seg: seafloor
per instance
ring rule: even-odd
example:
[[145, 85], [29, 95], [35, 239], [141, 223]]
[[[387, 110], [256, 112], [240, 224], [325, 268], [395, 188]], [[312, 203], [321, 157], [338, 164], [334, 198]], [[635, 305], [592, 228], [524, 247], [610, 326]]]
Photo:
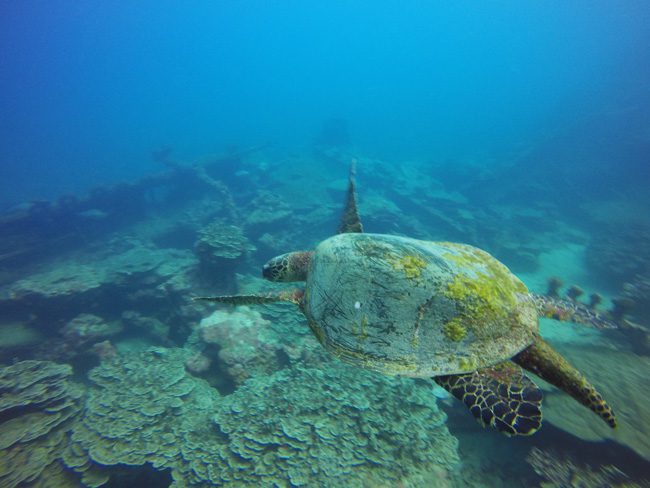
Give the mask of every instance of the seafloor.
[[190, 164], [175, 160], [167, 149], [155, 153], [161, 172], [135, 182], [96, 188], [88, 194], [26, 204], [0, 215], [0, 483], [1, 487], [131, 486], [486, 487], [509, 486], [579, 487], [648, 486], [650, 467], [650, 229], [628, 217], [639, 211], [619, 202], [575, 201], [576, 195], [550, 195], [543, 175], [466, 167], [434, 172], [429, 165], [414, 161], [397, 164], [361, 157], [358, 165], [359, 205], [366, 230], [433, 240], [459, 241], [482, 247], [507, 264], [533, 291], [544, 292], [551, 276], [603, 297], [603, 308], [625, 309], [625, 327], [604, 330], [542, 319], [542, 334], [598, 387], [616, 411], [620, 425], [614, 431], [567, 395], [539, 381], [545, 392], [544, 427], [532, 437], [509, 438], [477, 424], [463, 406], [429, 381], [388, 377], [347, 366], [327, 355], [292, 304], [278, 304], [261, 308], [214, 306], [191, 302], [192, 295], [264, 291], [275, 286], [260, 279], [260, 266], [270, 257], [292, 250], [310, 248], [336, 230], [345, 192], [348, 155], [318, 147], [307, 154], [289, 154], [258, 147]]

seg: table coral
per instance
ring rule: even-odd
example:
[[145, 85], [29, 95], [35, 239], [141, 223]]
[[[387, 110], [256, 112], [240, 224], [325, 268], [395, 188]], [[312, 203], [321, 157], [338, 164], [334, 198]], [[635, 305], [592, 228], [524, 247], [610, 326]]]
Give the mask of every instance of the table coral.
[[200, 262], [199, 275], [203, 280], [210, 283], [212, 287], [217, 287], [227, 290], [235, 290], [235, 270], [242, 263], [248, 252], [255, 249], [248, 241], [241, 228], [218, 221], [203, 227], [199, 232], [199, 237], [194, 246], [195, 252]]
[[69, 438], [68, 433], [81, 412], [83, 389], [70, 381], [72, 370], [69, 366], [46, 361], [24, 361], [0, 368], [0, 471], [0, 485], [9, 488], [28, 485], [38, 487], [42, 486], [73, 487], [79, 486], [78, 476], [66, 468], [72, 468], [83, 475], [84, 486], [97, 486], [107, 479], [100, 471], [89, 466], [86, 457], [78, 456], [72, 466], [67, 464], [66, 459], [70, 459], [66, 452]]
[[458, 461], [456, 439], [447, 431], [445, 414], [438, 410], [430, 385], [412, 380], [392, 379], [332, 362], [326, 370], [295, 367], [248, 379], [234, 394], [222, 397], [203, 380], [195, 378], [185, 372], [184, 365], [192, 351], [156, 348], [143, 353], [124, 356], [118, 361], [103, 364], [91, 371], [90, 378], [94, 384], [89, 391], [85, 418], [76, 426], [72, 436], [74, 442], [69, 450], [92, 458], [93, 466], [140, 465], [148, 463], [156, 470], [170, 469], [174, 488], [200, 486], [326, 486], [362, 486], [397, 483], [405, 477], [451, 469]]
[[118, 322], [108, 322], [100, 317], [93, 314], [83, 313], [70, 320], [65, 326], [60, 329], [60, 333], [63, 337], [67, 346], [79, 350], [88, 347], [107, 338], [119, 334], [122, 330], [122, 325]]
[[220, 258], [226, 260], [232, 259], [233, 260], [242, 257], [251, 247], [241, 228], [221, 222], [215, 222], [206, 226], [199, 231], [199, 239], [195, 245], [197, 252], [201, 258], [209, 259], [216, 258]]
[[227, 468], [221, 473], [225, 478], [241, 484], [252, 483], [265, 486], [363, 486], [398, 485], [403, 478], [419, 472], [453, 468], [457, 461], [457, 441], [446, 429], [446, 415], [437, 408], [430, 386], [412, 380], [391, 378], [360, 370], [332, 361], [325, 370], [296, 367], [282, 370], [269, 377], [254, 377], [220, 403], [213, 421], [228, 441]]
[[147, 243], [135, 242], [130, 249], [112, 253], [109, 248], [103, 253], [78, 255], [66, 260], [51, 263], [41, 271], [3, 287], [0, 291], [0, 301], [23, 299], [28, 297], [32, 300], [49, 300], [62, 297], [79, 296], [97, 290], [119, 286], [126, 286], [139, 289], [145, 281], [149, 285], [163, 285], [176, 276], [181, 275], [197, 263], [189, 252], [172, 249], [155, 249]]
[[[220, 395], [204, 381], [193, 377], [185, 372], [184, 363], [191, 353], [181, 349], [153, 348], [144, 352], [125, 355], [113, 361], [103, 363], [88, 374], [93, 385], [89, 390], [84, 419], [76, 425], [72, 435], [72, 450], [82, 453], [91, 459], [94, 466], [107, 467], [125, 464], [137, 466], [149, 464], [156, 470], [170, 469], [176, 487], [203, 486], [207, 478], [196, 473], [215, 461], [210, 451], [218, 450], [223, 441], [207, 427]], [[194, 443], [186, 442], [185, 438], [200, 435], [200, 440]]]

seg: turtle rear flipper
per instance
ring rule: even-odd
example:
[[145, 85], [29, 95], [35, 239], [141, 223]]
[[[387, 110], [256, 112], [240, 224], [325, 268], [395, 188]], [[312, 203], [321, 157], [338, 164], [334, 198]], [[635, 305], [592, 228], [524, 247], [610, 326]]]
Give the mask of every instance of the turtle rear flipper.
[[351, 163], [349, 177], [349, 181], [344, 212], [342, 218], [338, 231], [339, 234], [344, 233], [362, 233], [363, 229], [358, 212], [356, 194], [356, 185], [355, 181], [356, 167], [356, 161], [354, 158]]
[[554, 320], [570, 322], [594, 327], [600, 329], [615, 329], [620, 327], [607, 316], [576, 301], [567, 300], [557, 297], [546, 295], [541, 295], [531, 294], [531, 297], [537, 309], [537, 312], [540, 317], [549, 318]]
[[509, 361], [505, 361], [490, 368], [485, 368], [471, 373], [440, 376], [433, 378], [437, 383], [466, 405], [474, 416], [478, 420], [484, 425], [494, 427], [506, 435], [531, 435], [541, 427], [542, 415], [541, 410], [542, 392], [524, 373], [521, 368]]
[[605, 401], [595, 387], [588, 382], [586, 378], [544, 340], [538, 337], [534, 343], [513, 357], [513, 361], [525, 369], [533, 373], [549, 383], [564, 391], [580, 403], [589, 408], [605, 421], [610, 427], [615, 428], [617, 424], [613, 410]]

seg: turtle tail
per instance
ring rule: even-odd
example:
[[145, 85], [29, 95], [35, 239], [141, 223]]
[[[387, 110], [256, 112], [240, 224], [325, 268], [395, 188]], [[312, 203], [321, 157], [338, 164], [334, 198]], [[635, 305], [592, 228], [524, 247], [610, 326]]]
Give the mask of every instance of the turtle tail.
[[203, 297], [193, 297], [192, 301], [206, 301], [236, 305], [250, 305], [265, 304], [283, 301], [294, 303], [300, 305], [304, 291], [301, 289], [292, 289], [264, 294], [252, 295], [230, 295]]
[[611, 428], [616, 428], [617, 424], [613, 410], [606, 402], [593, 385], [562, 356], [539, 336], [533, 344], [516, 355], [512, 360], [525, 369], [533, 373], [549, 383], [563, 390], [581, 404], [589, 408], [605, 421]]

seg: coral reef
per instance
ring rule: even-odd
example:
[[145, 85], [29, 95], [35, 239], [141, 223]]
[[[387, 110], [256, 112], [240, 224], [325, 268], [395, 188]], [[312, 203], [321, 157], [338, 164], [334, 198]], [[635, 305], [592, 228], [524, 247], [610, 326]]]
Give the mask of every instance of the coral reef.
[[[219, 310], [190, 303], [188, 296], [205, 290], [253, 293], [276, 288], [254, 277], [237, 275], [245, 266], [294, 249], [309, 248], [332, 233], [338, 221], [345, 180], [326, 183], [334, 172], [344, 173], [349, 156], [342, 151], [331, 153], [326, 164], [298, 155], [257, 160], [246, 168], [242, 153], [194, 164], [176, 163], [167, 147], [154, 155], [169, 170], [132, 183], [100, 187], [86, 197], [65, 196], [55, 202], [31, 202], [0, 216], [0, 359], [8, 363], [22, 357], [73, 359], [78, 378], [100, 359], [102, 364], [91, 371], [88, 391], [72, 381], [71, 367], [44, 361], [24, 361], [0, 367], [0, 485], [10, 487], [92, 486], [120, 485], [120, 469], [157, 470], [173, 477], [173, 487], [236, 486], [477, 486], [510, 485], [527, 465], [511, 440], [495, 439], [501, 450], [476, 441], [474, 430], [468, 438], [477, 448], [465, 457], [464, 469], [451, 473], [458, 460], [455, 437], [450, 436], [429, 382], [385, 377], [332, 362], [293, 304], [275, 303], [255, 311], [245, 307]], [[482, 166], [483, 176], [476, 177], [479, 165], [453, 182], [453, 172], [432, 171], [429, 163], [388, 164], [377, 159], [363, 159], [360, 176], [379, 184], [365, 184], [361, 202], [367, 231], [404, 234], [425, 239], [453, 239], [483, 247], [511, 266], [534, 271], [539, 253], [564, 240], [585, 240], [585, 235], [562, 222], [557, 203], [547, 201], [548, 187], [539, 186], [544, 196], [534, 209], [520, 179], [505, 184]], [[582, 439], [601, 441], [628, 454], [616, 441], [650, 460], [649, 336], [644, 328], [621, 331], [590, 329], [580, 341], [556, 346], [603, 389], [622, 425], [613, 432], [564, 395], [550, 390], [544, 415], [552, 424]], [[650, 236], [647, 229], [601, 224], [587, 251], [587, 266], [618, 294], [612, 313], [650, 326]], [[542, 451], [530, 457], [548, 486], [636, 486], [612, 468], [584, 465]], [[495, 315], [499, 297], [460, 281], [446, 291], [467, 301], [466, 315]], [[405, 256], [394, 265], [416, 282], [425, 273], [416, 256]], [[463, 341], [473, 330], [450, 320], [443, 329], [449, 338]], [[587, 302], [593, 313], [606, 298], [581, 296], [573, 289], [574, 300]], [[636, 344], [641, 356], [617, 349], [624, 334]], [[235, 391], [226, 396], [213, 387], [217, 375]], [[164, 347], [119, 356], [119, 351], [156, 344]], [[469, 464], [480, 459], [471, 481], [461, 479]], [[470, 359], [460, 359], [461, 369], [476, 368]], [[356, 321], [360, 336], [365, 338], [363, 317]], [[504, 203], [518, 193], [523, 205]], [[184, 350], [167, 348], [188, 339]], [[549, 289], [559, 299], [560, 282]], [[212, 314], [190, 331], [203, 314]]]
[[213, 421], [227, 439], [228, 470], [221, 472], [225, 481], [273, 486], [398, 486], [402, 478], [437, 469], [449, 470], [458, 462], [457, 443], [445, 427], [446, 415], [437, 408], [431, 385], [407, 379], [396, 379], [353, 368], [334, 361], [324, 370], [296, 367], [280, 371], [269, 377], [256, 377], [249, 380], [233, 394], [222, 399]]
[[621, 296], [613, 301], [614, 307], [612, 313], [622, 315], [630, 314], [633, 319], [645, 326], [646, 330], [650, 330], [650, 270], [645, 274], [636, 274], [629, 282], [624, 284]]
[[175, 487], [237, 485], [276, 486], [377, 486], [388, 483], [396, 486], [403, 477], [450, 470], [457, 464], [457, 441], [446, 429], [446, 415], [438, 410], [430, 384], [413, 380], [394, 379], [354, 369], [333, 361], [325, 370], [295, 367], [249, 379], [233, 394], [223, 398], [203, 380], [195, 378], [185, 372], [184, 365], [192, 352], [179, 349], [154, 348], [144, 353], [127, 355], [93, 369], [89, 375], [94, 385], [89, 390], [85, 417], [74, 428], [70, 450], [90, 459], [94, 468], [119, 465], [150, 465], [159, 470], [170, 469]]
[[[291, 363], [301, 362], [317, 368], [330, 360], [329, 353], [320, 345], [308, 326], [304, 316], [294, 304], [283, 302], [267, 304], [263, 307], [254, 308], [267, 322], [269, 333], [274, 334], [275, 339], [268, 339], [274, 342], [279, 342], [284, 353], [288, 356]], [[284, 289], [284, 284], [277, 284], [249, 275], [244, 276], [238, 276], [238, 283], [240, 292], [246, 294], [265, 293]]]
[[63, 337], [71, 344], [75, 344], [82, 346], [118, 334], [122, 329], [121, 324], [117, 323], [107, 323], [102, 318], [92, 314], [80, 314], [65, 325], [60, 331]]
[[[170, 331], [177, 331], [199, 315], [186, 298], [194, 287], [192, 276], [196, 270], [197, 261], [190, 251], [156, 248], [147, 242], [122, 240], [108, 245], [99, 252], [88, 252], [45, 265], [41, 270], [0, 288], [0, 316], [5, 320], [25, 323], [29, 328], [48, 337], [52, 343], [45, 347], [34, 348], [31, 352], [23, 348], [17, 356], [26, 359], [34, 358], [67, 361], [91, 348], [93, 344], [111, 337], [113, 341], [122, 326], [120, 336], [139, 332], [159, 344], [168, 345]], [[0, 350], [4, 356], [12, 352]]]
[[558, 277], [551, 277], [548, 281], [546, 295], [553, 298], [560, 298], [560, 289], [564, 284], [562, 280]]
[[[282, 345], [277, 334], [271, 327], [271, 323], [263, 318], [259, 312], [248, 307], [243, 306], [231, 311], [218, 310], [202, 320], [194, 335], [189, 341], [196, 350], [203, 351], [203, 356], [211, 357], [216, 353], [221, 364], [230, 378], [238, 386], [251, 376], [267, 375], [282, 368]], [[193, 366], [199, 366], [194, 364], [199, 357], [193, 356]]]
[[[89, 391], [84, 418], [74, 427], [71, 450], [82, 453], [92, 460], [94, 466], [141, 465], [149, 463], [156, 469], [171, 469], [174, 478], [185, 480], [188, 476], [185, 458], [190, 459], [198, 466], [203, 460], [191, 458], [193, 451], [183, 440], [183, 436], [194, 431], [201, 431], [204, 427], [194, 424], [206, 420], [200, 414], [214, 409], [219, 397], [218, 392], [210, 387], [202, 380], [194, 378], [186, 373], [183, 364], [189, 354], [185, 350], [154, 348], [142, 353], [123, 356], [115, 360], [106, 362], [90, 371], [89, 377], [93, 384]], [[174, 486], [186, 486], [185, 482]]]
[[537, 474], [545, 480], [541, 485], [545, 488], [640, 488], [646, 485], [647, 481], [642, 481], [643, 485], [630, 480], [627, 475], [614, 466], [610, 465], [598, 466], [594, 468], [588, 465], [580, 465], [566, 455], [544, 450], [532, 448], [526, 460], [533, 468]]
[[212, 288], [227, 291], [234, 291], [236, 287], [235, 280], [235, 272], [238, 266], [242, 263], [248, 252], [255, 249], [249, 242], [240, 227], [219, 222], [214, 222], [202, 228], [199, 232], [199, 238], [194, 246], [195, 252], [199, 259], [199, 276], [210, 284]]
[[273, 232], [285, 226], [292, 214], [291, 207], [277, 195], [267, 191], [261, 191], [250, 203], [248, 213], [245, 220], [247, 230], [254, 236], [260, 235], [266, 232]]
[[212, 359], [201, 352], [196, 352], [185, 361], [185, 366], [188, 372], [197, 375], [201, 375], [207, 372], [210, 368], [212, 364]]
[[647, 226], [635, 225], [622, 225], [618, 223], [612, 223], [599, 234], [597, 239], [592, 239], [586, 251], [586, 261], [590, 269], [598, 275], [600, 279], [614, 290], [623, 290], [618, 305], [624, 306], [626, 313], [630, 312], [633, 320], [650, 328], [650, 230]]
[[586, 263], [589, 268], [597, 273], [602, 279], [607, 280], [614, 289], [618, 289], [626, 282], [631, 280], [636, 275], [650, 276], [650, 230], [640, 226], [628, 226], [617, 224], [610, 224], [608, 228], [603, 228], [598, 237], [591, 240], [586, 250]]
[[[9, 285], [0, 290], [0, 300], [19, 300], [28, 298], [33, 301], [40, 299], [45, 300], [60, 297], [74, 296], [79, 300], [81, 295], [108, 286], [137, 286], [146, 283], [149, 287], [163, 284], [196, 263], [190, 253], [169, 249], [158, 249], [139, 242], [133, 242], [131, 248], [113, 253], [109, 247], [104, 254], [78, 255], [71, 259], [52, 263], [43, 270]], [[145, 283], [139, 281], [146, 276]]]
[[576, 285], [572, 285], [567, 291], [566, 295], [568, 299], [573, 300], [571, 301], [576, 301], [584, 294], [584, 290], [583, 290], [578, 286]]
[[251, 247], [243, 233], [241, 228], [221, 222], [215, 222], [206, 226], [199, 231], [199, 239], [195, 246], [197, 253], [200, 257], [202, 263], [209, 263], [212, 259], [235, 260], [244, 256]]
[[22, 486], [44, 487], [55, 486], [64, 488], [79, 486], [79, 477], [66, 468], [72, 468], [83, 476], [85, 486], [99, 486], [107, 479], [99, 470], [91, 468], [85, 458], [72, 456], [68, 450], [69, 432], [81, 411], [83, 390], [71, 381], [72, 369], [68, 366], [45, 361], [24, 361], [0, 368], [0, 463], [0, 485], [7, 488]]
[[170, 331], [170, 325], [165, 323], [154, 317], [146, 316], [134, 310], [126, 310], [121, 315], [121, 321], [125, 327], [132, 333], [137, 331], [141, 336], [148, 337], [152, 343], [163, 345], [172, 345], [169, 337]]

